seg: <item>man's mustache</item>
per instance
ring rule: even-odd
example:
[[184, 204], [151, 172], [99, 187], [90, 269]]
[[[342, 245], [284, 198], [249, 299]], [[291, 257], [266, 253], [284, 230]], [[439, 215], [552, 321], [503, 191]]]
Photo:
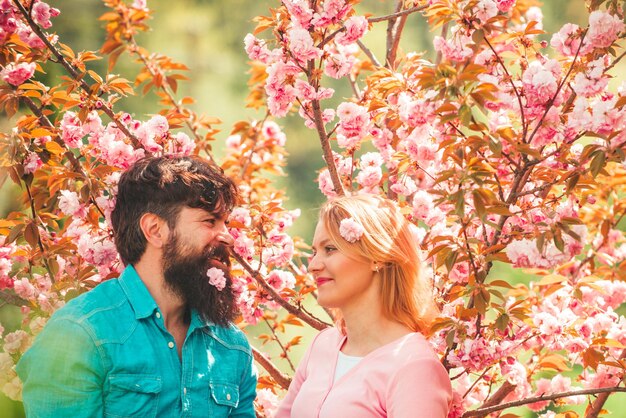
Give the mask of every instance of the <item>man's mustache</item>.
[[209, 268], [214, 267], [218, 268], [226, 272], [229, 272], [231, 264], [230, 261], [230, 246], [223, 244], [218, 244], [210, 247], [207, 253]]

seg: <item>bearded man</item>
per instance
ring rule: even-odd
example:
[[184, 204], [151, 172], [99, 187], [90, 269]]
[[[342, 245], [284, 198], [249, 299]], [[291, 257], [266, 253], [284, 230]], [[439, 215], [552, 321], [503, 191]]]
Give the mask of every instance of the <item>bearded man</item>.
[[229, 269], [228, 248], [233, 241], [226, 227], [228, 215], [239, 198], [236, 186], [218, 167], [198, 157], [150, 157], [138, 161], [120, 177], [115, 208], [111, 217], [117, 250], [126, 267], [119, 278], [105, 281], [90, 291], [72, 300], [55, 313], [18, 364], [17, 371], [23, 383], [23, 398], [27, 417], [255, 417], [253, 403], [256, 392], [256, 374], [250, 346], [243, 333], [232, 324], [236, 311]]

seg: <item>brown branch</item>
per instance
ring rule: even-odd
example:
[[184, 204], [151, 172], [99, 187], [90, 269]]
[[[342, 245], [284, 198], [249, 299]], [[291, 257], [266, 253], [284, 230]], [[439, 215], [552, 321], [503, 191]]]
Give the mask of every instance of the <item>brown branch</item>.
[[538, 131], [554, 102], [558, 96], [566, 81], [570, 75], [573, 70], [575, 62], [578, 57], [583, 44], [584, 39], [586, 35], [587, 31], [585, 31], [581, 37], [580, 44], [573, 59], [568, 71], [559, 84], [552, 98], [546, 103], [544, 112], [541, 117], [527, 141], [526, 140], [526, 135], [524, 135], [523, 141], [530, 144], [532, 140]]
[[382, 66], [378, 60], [374, 55], [370, 49], [365, 46], [361, 40], [357, 40], [357, 43], [360, 48], [367, 56], [372, 62], [375, 66], [380, 67]]
[[550, 401], [557, 399], [574, 396], [598, 394], [601, 393], [626, 392], [626, 388], [620, 387], [607, 387], [609, 388], [586, 389], [559, 393], [528, 398], [522, 400], [510, 402], [489, 407], [482, 407], [475, 410], [465, 412], [461, 418], [485, 416], [493, 412], [537, 402]]
[[265, 280], [258, 271], [254, 270], [242, 257], [233, 251], [231, 254], [234, 259], [250, 274], [263, 289], [270, 295], [271, 299], [278, 303], [290, 313], [309, 325], [314, 328], [321, 331], [329, 326], [321, 321], [307, 314], [306, 314], [296, 307], [292, 305], [278, 294]]
[[[91, 185], [91, 181], [88, 175], [84, 171], [80, 163], [71, 150], [69, 150], [64, 142], [56, 135], [53, 140], [60, 146], [66, 150], [64, 156], [69, 160], [73, 170], [82, 176], [87, 182], [90, 187]], [[55, 126], [50, 121], [30, 98], [26, 96], [20, 96], [20, 98], [30, 109], [39, 120], [41, 125], [45, 126], [51, 130], [56, 131]], [[89, 199], [92, 205], [96, 208], [103, 218], [106, 218], [104, 212], [97, 203], [91, 191], [91, 186], [89, 189]]]
[[[449, 22], [447, 22], [443, 24], [441, 32], [441, 37], [445, 39], [447, 36], [448, 29], [449, 25]], [[436, 55], [435, 64], [437, 66], [441, 63], [443, 56], [442, 52], [438, 51]]]
[[[506, 380], [503, 385], [489, 398], [485, 402], [481, 407], [481, 409], [495, 406], [499, 404], [517, 387]], [[479, 415], [479, 417], [485, 417], [487, 414], [483, 415]]]
[[24, 180], [24, 182], [26, 189], [30, 205], [33, 222], [33, 224], [36, 230], [36, 234], [37, 244], [40, 250], [42, 259], [44, 266], [48, 273], [50, 277], [51, 282], [54, 283], [55, 282], [55, 278], [51, 268], [46, 257], [46, 251], [45, 251], [41, 237], [41, 235], [38, 230], [38, 221], [39, 217], [36, 210], [34, 200], [28, 182]]
[[[607, 392], [605, 393], [601, 393], [591, 405], [585, 417], [586, 418], [597, 418], [602, 410], [604, 405], [608, 398], [611, 394], [611, 392]], [[624, 349], [621, 354], [620, 359], [626, 359], [626, 349]]]
[[274, 338], [274, 341], [278, 344], [282, 351], [285, 359], [286, 359], [289, 364], [292, 371], [295, 371], [295, 368], [290, 358], [289, 358], [287, 350], [278, 337], [274, 328], [270, 323], [267, 318], [264, 318], [264, 321], [270, 330], [271, 333]]
[[284, 389], [288, 389], [292, 379], [285, 374], [280, 371], [264, 354], [254, 347], [252, 347], [253, 354], [255, 361], [260, 364], [279, 385]]
[[333, 185], [335, 193], [341, 196], [345, 195], [345, 192], [338, 174], [328, 136], [326, 132], [322, 116], [322, 112], [319, 100], [317, 99], [311, 101], [313, 112], [315, 125], [317, 130], [323, 152], [323, 156], [329, 171]]
[[[52, 43], [48, 39], [46, 35], [39, 26], [35, 23], [30, 14], [18, 0], [12, 0], [32, 30], [37, 35], [56, 58], [58, 63], [62, 65], [71, 76], [90, 97], [93, 95], [91, 87], [82, 79], [82, 75], [72, 66]], [[116, 116], [111, 108], [103, 100], [102, 105], [102, 110], [130, 140], [135, 148], [140, 148], [141, 146], [139, 139], [129, 131], [125, 125]]]
[[483, 37], [488, 46], [494, 54], [497, 60], [503, 69], [508, 79], [517, 98], [518, 104], [520, 109], [520, 113], [523, 132], [522, 140], [525, 141], [527, 133], [527, 126], [525, 120], [524, 108], [522, 101], [521, 96], [513, 81], [513, 79], [508, 70], [506, 66], [500, 56], [496, 51], [489, 41], [487, 37]]
[[[396, 17], [390, 18], [388, 22], [387, 32], [386, 53], [386, 67], [391, 69], [394, 68], [401, 34], [407, 19], [408, 15], [404, 14], [400, 14]], [[396, 6], [396, 12], [393, 14], [399, 14], [402, 10], [403, 4], [403, 0], [398, 0]]]
[[[130, 40], [132, 46], [131, 53], [137, 55], [154, 79], [158, 76], [164, 80], [166, 80], [166, 76], [159, 68], [155, 68], [145, 55], [140, 52], [140, 48], [133, 36]], [[188, 110], [190, 109], [185, 109], [177, 103], [172, 90], [165, 81], [160, 87], [162, 91], [166, 94], [178, 113], [178, 114], [185, 115], [184, 110]], [[198, 132], [197, 127], [193, 126], [190, 120], [195, 115], [194, 111], [183, 120], [198, 143], [202, 143], [203, 139]], [[212, 162], [216, 164], [214, 159], [210, 152], [207, 152], [208, 159]]]
[[426, 6], [416, 6], [411, 8], [393, 13], [385, 16], [376, 17], [372, 18], [367, 18], [368, 22], [373, 23], [378, 22], [395, 19], [399, 17], [407, 16], [407, 15], [424, 10], [428, 7]]

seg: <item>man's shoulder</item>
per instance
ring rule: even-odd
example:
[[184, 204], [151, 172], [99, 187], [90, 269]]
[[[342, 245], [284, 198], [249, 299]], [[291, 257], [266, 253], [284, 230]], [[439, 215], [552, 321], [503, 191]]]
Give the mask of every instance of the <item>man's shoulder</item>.
[[119, 315], [119, 310], [123, 305], [127, 304], [127, 299], [117, 279], [109, 279], [86, 292], [67, 302], [67, 304], [56, 311], [50, 320], [71, 320], [78, 323], [89, 322], [93, 317], [104, 316], [115, 316]]

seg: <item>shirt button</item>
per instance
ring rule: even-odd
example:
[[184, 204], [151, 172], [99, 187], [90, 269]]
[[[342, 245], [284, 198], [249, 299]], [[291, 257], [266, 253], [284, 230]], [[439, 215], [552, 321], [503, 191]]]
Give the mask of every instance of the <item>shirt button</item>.
[[156, 314], [156, 317], [160, 319], [161, 317], [161, 315], [158, 311]]
[[231, 400], [231, 395], [228, 393], [226, 396], [227, 400]]
[[185, 396], [187, 393], [187, 388], [185, 388], [187, 387], [183, 388], [183, 392]]
[[168, 346], [170, 349], [174, 348], [175, 345], [174, 342], [170, 342], [172, 341], [168, 342]]

